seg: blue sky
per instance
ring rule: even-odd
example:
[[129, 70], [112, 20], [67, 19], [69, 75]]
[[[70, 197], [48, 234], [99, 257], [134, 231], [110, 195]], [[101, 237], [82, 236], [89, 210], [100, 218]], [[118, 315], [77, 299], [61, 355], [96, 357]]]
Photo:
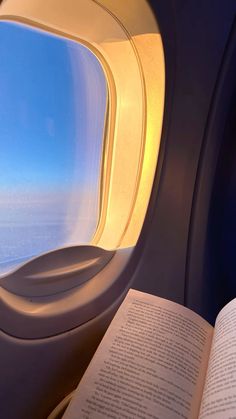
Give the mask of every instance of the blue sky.
[[82, 45], [17, 24], [5, 22], [0, 22], [0, 203], [0, 225], [4, 225], [4, 219], [9, 222], [9, 207], [12, 221], [26, 222], [30, 211], [35, 222], [41, 222], [40, 218], [60, 215], [61, 225], [70, 223], [70, 219], [81, 219], [80, 231], [78, 241], [85, 241], [90, 238], [97, 222], [99, 194], [99, 177], [101, 166], [103, 133], [106, 107], [106, 83], [103, 71], [98, 61], [90, 51]]

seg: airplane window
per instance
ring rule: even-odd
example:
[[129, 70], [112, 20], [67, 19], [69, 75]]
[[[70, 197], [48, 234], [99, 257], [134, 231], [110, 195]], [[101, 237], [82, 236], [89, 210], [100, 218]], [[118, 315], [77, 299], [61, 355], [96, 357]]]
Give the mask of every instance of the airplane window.
[[[41, 2], [39, 7], [30, 2], [18, 2], [14, 0], [1, 4], [0, 29], [0, 93], [0, 276], [9, 278], [22, 264], [46, 253], [67, 247], [84, 245], [110, 251], [126, 248], [132, 248], [136, 245], [145, 218], [157, 164], [161, 136], [165, 88], [165, 70], [162, 40], [158, 25], [146, 0], [139, 1], [138, 18], [134, 20], [124, 5], [109, 1], [95, 2], [89, 0], [74, 2], [66, 9], [59, 7], [56, 14], [51, 2], [47, 7]], [[136, 10], [137, 3], [133, 0], [131, 10]]]
[[[159, 26], [147, 0], [135, 0], [116, 2], [109, 0], [73, 0], [65, 3], [61, 0], [52, 0], [48, 2], [8, 0], [1, 3], [0, 12], [0, 249], [0, 284], [1, 300], [10, 320], [9, 329], [14, 336], [19, 336], [19, 312], [22, 317], [22, 336], [28, 336], [29, 327], [35, 337], [49, 336], [56, 331], [68, 330], [96, 315], [108, 305], [108, 290], [115, 289], [122, 294], [127, 283], [118, 280], [139, 237], [145, 219], [157, 167], [161, 166], [162, 154], [158, 165], [165, 97], [165, 65], [163, 45]], [[61, 296], [68, 292], [69, 303], [61, 304]], [[59, 321], [63, 310], [68, 314], [66, 322]], [[54, 321], [48, 322], [48, 316]]]
[[103, 154], [103, 142], [107, 103], [107, 83], [101, 64], [92, 52], [80, 43], [20, 24], [1, 21], [0, 26], [0, 55], [1, 59], [0, 74], [0, 136], [1, 140], [0, 151], [0, 274], [8, 272], [23, 262], [48, 251], [67, 246], [90, 243], [95, 232], [99, 217], [100, 203], [100, 182]]

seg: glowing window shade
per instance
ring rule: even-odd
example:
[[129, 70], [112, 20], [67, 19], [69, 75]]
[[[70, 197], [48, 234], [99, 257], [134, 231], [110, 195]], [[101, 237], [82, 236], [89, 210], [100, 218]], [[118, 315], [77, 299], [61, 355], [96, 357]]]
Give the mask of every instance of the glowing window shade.
[[1, 21], [0, 26], [0, 209], [0, 274], [8, 271], [22, 262], [45, 252], [67, 246], [89, 243], [95, 233], [99, 218], [100, 204], [100, 184], [103, 156], [103, 143], [107, 103], [107, 87], [104, 72], [98, 60], [90, 50], [77, 42], [23, 25]]

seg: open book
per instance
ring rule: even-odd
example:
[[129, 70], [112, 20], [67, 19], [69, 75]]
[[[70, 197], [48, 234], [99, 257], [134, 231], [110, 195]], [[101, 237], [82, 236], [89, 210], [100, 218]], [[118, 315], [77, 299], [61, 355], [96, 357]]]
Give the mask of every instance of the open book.
[[236, 418], [236, 298], [222, 309], [217, 318], [214, 328], [194, 312], [180, 305], [164, 299], [134, 290], [130, 290], [111, 323], [77, 389], [62, 419], [104, 419], [108, 418], [172, 419], [176, 418], [187, 419], [201, 418], [220, 419]]

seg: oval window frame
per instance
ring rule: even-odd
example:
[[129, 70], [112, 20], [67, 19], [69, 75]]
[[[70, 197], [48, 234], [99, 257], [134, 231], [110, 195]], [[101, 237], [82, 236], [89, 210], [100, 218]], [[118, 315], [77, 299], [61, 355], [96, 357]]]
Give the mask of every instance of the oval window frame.
[[[109, 249], [120, 248], [105, 267], [89, 281], [81, 286], [77, 286], [73, 282], [73, 288], [68, 284], [68, 289], [58, 293], [56, 283], [52, 283], [52, 293], [42, 296], [41, 288], [38, 297], [37, 290], [32, 297], [19, 295], [19, 288], [14, 294], [14, 285], [9, 291], [6, 284], [0, 288], [2, 312], [6, 314], [2, 330], [19, 337], [41, 337], [63, 332], [87, 321], [97, 315], [125, 292], [131, 279], [122, 274], [132, 252], [132, 246], [137, 242], [146, 213], [157, 163], [161, 134], [164, 105], [165, 83], [165, 69], [162, 42], [158, 26], [149, 6], [145, 0], [131, 0], [128, 11], [124, 1], [117, 4], [109, 0], [100, 1], [84, 0], [82, 4], [74, 0], [69, 0], [65, 9], [63, 0], [53, 0], [46, 4], [39, 1], [25, 0], [21, 2], [14, 0], [5, 0], [0, 9], [0, 20], [18, 22], [80, 42], [89, 48], [100, 61], [107, 77], [109, 94], [109, 117], [104, 158], [104, 177], [109, 185], [103, 185], [100, 224], [91, 244]], [[135, 182], [135, 188], [129, 214], [123, 222], [122, 233], [117, 242], [117, 237], [107, 245], [106, 241], [112, 230], [111, 226], [120, 225], [115, 218], [114, 205], [119, 207], [118, 194], [122, 203], [123, 188], [119, 184], [117, 174], [120, 170], [120, 152], [122, 145], [114, 154], [115, 134], [117, 130], [117, 113], [118, 93], [122, 96], [124, 106], [124, 87], [125, 79], [129, 79], [128, 73], [133, 67], [125, 57], [132, 58], [138, 77], [139, 89], [130, 89], [134, 92], [132, 104], [138, 105], [141, 117], [139, 121], [135, 121], [136, 129], [139, 134], [141, 144], [138, 162], [138, 172]], [[119, 62], [126, 63], [125, 78], [118, 75]], [[130, 9], [138, 7], [140, 12], [139, 19], [133, 21]], [[108, 215], [104, 203], [104, 195], [109, 202], [113, 201]], [[94, 16], [99, 23], [95, 29], [90, 27]], [[112, 194], [109, 170], [113, 175], [114, 182]], [[116, 161], [117, 172], [114, 176], [115, 170], [111, 163], [112, 159]], [[119, 42], [124, 42], [117, 55], [117, 46]], [[130, 122], [124, 107], [125, 122]], [[130, 161], [125, 162], [127, 169]], [[97, 13], [104, 18], [99, 19]]]

